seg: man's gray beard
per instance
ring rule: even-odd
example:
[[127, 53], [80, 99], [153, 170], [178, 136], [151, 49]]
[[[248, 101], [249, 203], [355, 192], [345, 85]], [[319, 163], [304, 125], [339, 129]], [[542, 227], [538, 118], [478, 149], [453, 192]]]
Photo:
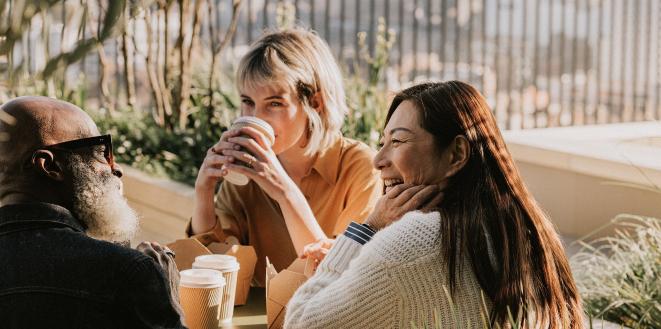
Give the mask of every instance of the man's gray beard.
[[80, 155], [72, 154], [70, 164], [70, 168], [72, 173], [74, 194], [73, 199], [73, 213], [87, 228], [86, 233], [91, 237], [102, 240], [121, 243], [128, 242], [135, 236], [138, 228], [138, 215], [128, 204], [121, 191], [121, 180], [108, 171], [101, 174], [94, 171], [92, 161], [85, 161]]

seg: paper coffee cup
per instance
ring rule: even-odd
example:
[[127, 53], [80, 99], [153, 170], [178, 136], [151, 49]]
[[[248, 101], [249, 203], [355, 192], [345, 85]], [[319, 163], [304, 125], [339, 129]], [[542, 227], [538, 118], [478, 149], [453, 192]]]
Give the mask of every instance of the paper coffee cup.
[[180, 272], [180, 284], [179, 288], [180, 302], [184, 313], [185, 323], [189, 329], [217, 329], [218, 325], [218, 312], [222, 303], [223, 289], [225, 285], [225, 279], [219, 271], [208, 269], [188, 269]]
[[[255, 129], [259, 131], [267, 138], [270, 143], [270, 147], [274, 144], [275, 140], [274, 131], [272, 127], [265, 121], [256, 117], [247, 116], [243, 116], [236, 119], [232, 125], [230, 129], [238, 129], [244, 127], [250, 127]], [[225, 176], [224, 180], [236, 185], [245, 185], [249, 182], [249, 178], [244, 175], [231, 171]]]
[[235, 256], [215, 254], [213, 255], [204, 255], [196, 257], [194, 262], [192, 265], [193, 269], [211, 269], [221, 272], [226, 284], [224, 288], [222, 300], [218, 314], [219, 324], [226, 324], [232, 321], [238, 274], [240, 266]]

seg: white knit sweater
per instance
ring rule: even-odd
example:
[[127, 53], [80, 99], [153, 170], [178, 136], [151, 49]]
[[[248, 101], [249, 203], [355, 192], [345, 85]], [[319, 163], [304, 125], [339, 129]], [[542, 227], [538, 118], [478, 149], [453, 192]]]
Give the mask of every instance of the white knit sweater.
[[447, 279], [448, 268], [443, 260], [439, 239], [440, 221], [439, 213], [410, 212], [401, 219], [378, 233], [365, 246], [345, 236], [338, 237], [335, 245], [319, 266], [315, 275], [299, 288], [288, 304], [284, 328], [292, 329], [301, 328], [408, 328], [414, 325], [418, 327], [461, 328], [482, 327], [484, 308], [491, 309], [491, 304], [487, 297], [483, 305], [480, 287], [468, 261], [458, 272], [456, 289], [453, 296], [453, 303], [448, 302], [449, 286]]

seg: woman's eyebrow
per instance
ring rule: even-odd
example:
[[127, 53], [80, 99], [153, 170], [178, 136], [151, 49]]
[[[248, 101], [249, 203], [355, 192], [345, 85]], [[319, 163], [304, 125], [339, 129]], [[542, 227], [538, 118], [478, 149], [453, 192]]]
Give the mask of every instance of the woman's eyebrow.
[[267, 97], [263, 100], [284, 100], [284, 97], [278, 95], [275, 95]]
[[413, 131], [407, 128], [403, 127], [397, 127], [392, 129], [391, 129], [389, 133], [391, 135], [398, 131], [404, 131], [409, 133], [413, 133]]

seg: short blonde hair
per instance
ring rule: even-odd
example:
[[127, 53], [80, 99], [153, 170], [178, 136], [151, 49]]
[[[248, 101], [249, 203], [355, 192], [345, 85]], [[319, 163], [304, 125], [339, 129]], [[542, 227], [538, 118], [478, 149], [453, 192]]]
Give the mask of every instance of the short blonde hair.
[[[313, 32], [299, 28], [292, 28], [264, 34], [253, 44], [247, 54], [241, 59], [237, 71], [237, 83], [240, 88], [252, 88], [268, 83], [283, 84], [296, 93], [308, 117], [309, 127], [309, 140], [305, 148], [305, 153], [311, 155], [330, 146], [340, 132], [347, 110], [342, 74], [326, 42]], [[310, 104], [311, 97], [318, 92], [319, 91], [323, 105], [318, 113]]]

